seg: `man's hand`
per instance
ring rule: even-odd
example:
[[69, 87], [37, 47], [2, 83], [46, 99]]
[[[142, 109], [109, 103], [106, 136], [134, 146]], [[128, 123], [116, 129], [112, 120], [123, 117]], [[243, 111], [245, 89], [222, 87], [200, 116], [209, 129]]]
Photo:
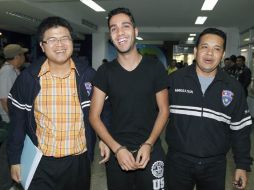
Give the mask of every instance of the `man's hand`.
[[238, 189], [244, 189], [246, 187], [247, 183], [247, 174], [245, 170], [240, 169], [236, 169], [234, 179], [233, 185]]
[[119, 149], [119, 151], [117, 151], [116, 155], [115, 155], [121, 168], [126, 171], [131, 170], [136, 170], [138, 167], [135, 162], [135, 160], [131, 152], [129, 152], [126, 148], [123, 148]]
[[136, 163], [138, 167], [138, 168], [143, 169], [145, 168], [147, 164], [150, 159], [150, 155], [152, 147], [150, 144], [143, 143], [145, 144], [141, 145], [140, 150], [139, 148], [138, 153], [136, 159]]
[[104, 159], [100, 160], [99, 164], [101, 164], [105, 163], [109, 160], [110, 154], [110, 150], [108, 146], [102, 141], [100, 139], [99, 144], [100, 153], [103, 158]]
[[18, 183], [20, 183], [21, 179], [21, 171], [20, 164], [15, 164], [17, 165], [11, 165], [11, 176], [14, 181]]

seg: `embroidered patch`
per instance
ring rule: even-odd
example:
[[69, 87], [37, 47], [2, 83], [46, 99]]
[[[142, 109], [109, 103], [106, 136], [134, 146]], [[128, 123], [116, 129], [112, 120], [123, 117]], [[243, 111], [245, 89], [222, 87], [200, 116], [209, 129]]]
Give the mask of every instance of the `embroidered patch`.
[[228, 106], [232, 101], [233, 99], [234, 93], [228, 90], [223, 90], [222, 93], [222, 101], [224, 106]]
[[90, 82], [86, 82], [85, 85], [85, 86], [88, 96], [90, 96], [92, 89], [92, 84]]
[[157, 161], [152, 165], [151, 170], [152, 174], [157, 178], [159, 178], [163, 177], [164, 171], [164, 162], [162, 161]]

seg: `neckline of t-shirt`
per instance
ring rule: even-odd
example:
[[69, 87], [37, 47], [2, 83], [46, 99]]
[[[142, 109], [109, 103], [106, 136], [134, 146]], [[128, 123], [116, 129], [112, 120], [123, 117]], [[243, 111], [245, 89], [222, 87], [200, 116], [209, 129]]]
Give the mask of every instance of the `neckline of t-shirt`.
[[137, 68], [132, 69], [134, 70], [129, 71], [124, 68], [118, 61], [117, 58], [115, 63], [122, 69], [120, 70], [122, 70], [128, 73], [132, 73], [138, 70], [139, 70], [139, 69], [141, 66], [143, 62], [144, 57], [143, 55], [139, 63], [136, 67]]

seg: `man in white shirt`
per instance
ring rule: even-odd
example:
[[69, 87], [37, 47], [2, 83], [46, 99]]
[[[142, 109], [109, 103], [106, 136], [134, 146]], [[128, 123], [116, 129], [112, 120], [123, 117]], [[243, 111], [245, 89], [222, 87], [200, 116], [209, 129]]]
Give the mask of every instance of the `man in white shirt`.
[[0, 144], [2, 143], [1, 147], [0, 152], [0, 163], [1, 167], [0, 174], [0, 189], [9, 189], [12, 185], [13, 183], [10, 176], [9, 166], [8, 164], [6, 150], [6, 144], [7, 143], [3, 143], [6, 138], [8, 133], [9, 123], [10, 121], [8, 115], [7, 99], [9, 92], [11, 89], [16, 79], [20, 72], [19, 69], [25, 61], [25, 57], [24, 54], [29, 50], [26, 48], [24, 48], [17, 44], [10, 44], [5, 47], [3, 51], [6, 61], [3, 65], [0, 70], [0, 113], [2, 120], [0, 126]]
[[6, 61], [0, 70], [0, 103], [1, 101], [0, 108], [0, 113], [3, 121], [7, 123], [9, 123], [8, 111], [7, 104], [7, 98], [10, 90], [19, 73], [19, 67], [25, 62], [25, 58], [24, 53], [28, 51], [28, 49], [26, 48], [22, 48], [20, 45], [16, 44], [10, 44], [5, 47], [3, 52], [5, 57]]

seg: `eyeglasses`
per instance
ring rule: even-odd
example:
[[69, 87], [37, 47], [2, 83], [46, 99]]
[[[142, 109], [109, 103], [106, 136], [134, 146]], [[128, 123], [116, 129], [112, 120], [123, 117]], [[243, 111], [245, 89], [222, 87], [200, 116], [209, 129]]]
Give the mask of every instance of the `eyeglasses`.
[[58, 39], [59, 38], [52, 37], [46, 40], [47, 41], [42, 41], [42, 43], [49, 44], [47, 45], [53, 46], [57, 45], [60, 41], [61, 44], [67, 44], [72, 41], [72, 38], [68, 36], [63, 36], [65, 37], [62, 37]]

